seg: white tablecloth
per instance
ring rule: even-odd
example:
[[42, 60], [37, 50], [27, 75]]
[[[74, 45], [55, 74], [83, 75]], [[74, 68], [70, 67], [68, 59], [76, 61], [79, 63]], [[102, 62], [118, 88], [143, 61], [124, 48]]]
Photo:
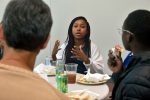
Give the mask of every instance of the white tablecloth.
[[[104, 99], [104, 97], [105, 99], [109, 92], [109, 89], [107, 85], [106, 84], [94, 85], [87, 85], [76, 83], [74, 84], [68, 84], [68, 91], [79, 90], [87, 89], [88, 90], [96, 93], [100, 95], [99, 98], [100, 96], [100, 100]], [[48, 78], [48, 82], [54, 86], [55, 88], [56, 86], [55, 76], [49, 76]], [[79, 77], [79, 75], [76, 76]]]

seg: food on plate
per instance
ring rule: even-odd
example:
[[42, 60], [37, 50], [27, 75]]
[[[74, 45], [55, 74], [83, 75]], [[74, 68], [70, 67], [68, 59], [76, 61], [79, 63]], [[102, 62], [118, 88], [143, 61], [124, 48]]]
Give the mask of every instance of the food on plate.
[[106, 82], [108, 80], [103, 80], [96, 82], [87, 80], [87, 79], [83, 77], [85, 76], [80, 76], [80, 77], [77, 81], [78, 83], [89, 84], [101, 84]]
[[75, 90], [77, 91], [72, 91], [66, 94], [67, 96], [71, 98], [71, 100], [97, 100], [99, 96], [99, 95], [93, 92], [85, 90]]
[[87, 82], [87, 80], [82, 76], [81, 75], [78, 81], [83, 82]]
[[89, 67], [86, 75], [82, 75], [79, 79], [78, 82], [83, 83], [90, 83], [88, 84], [92, 83], [90, 84], [94, 83], [92, 84], [97, 83], [103, 83], [107, 81], [107, 80], [111, 78], [106, 74], [94, 73], [90, 73], [90, 69]]
[[47, 74], [48, 75], [55, 75], [56, 73], [56, 68], [52, 66], [48, 67], [43, 68], [43, 72]]

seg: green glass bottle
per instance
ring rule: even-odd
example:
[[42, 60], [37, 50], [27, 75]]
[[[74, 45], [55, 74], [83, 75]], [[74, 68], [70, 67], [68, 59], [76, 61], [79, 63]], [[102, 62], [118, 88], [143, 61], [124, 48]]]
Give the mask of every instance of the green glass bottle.
[[68, 91], [68, 78], [66, 74], [60, 74], [56, 75], [57, 89], [63, 93], [67, 93]]

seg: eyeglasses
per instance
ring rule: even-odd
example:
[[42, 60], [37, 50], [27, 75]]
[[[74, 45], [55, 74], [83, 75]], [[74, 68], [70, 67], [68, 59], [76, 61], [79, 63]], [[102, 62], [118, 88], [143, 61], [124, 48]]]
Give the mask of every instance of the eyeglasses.
[[122, 29], [121, 30], [119, 27], [118, 32], [121, 36], [123, 32], [126, 32], [132, 35], [134, 34], [128, 30]]

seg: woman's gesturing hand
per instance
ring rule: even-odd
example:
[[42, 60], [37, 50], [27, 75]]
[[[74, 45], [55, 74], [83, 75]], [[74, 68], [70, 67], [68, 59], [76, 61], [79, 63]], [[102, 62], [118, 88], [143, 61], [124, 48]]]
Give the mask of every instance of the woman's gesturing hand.
[[90, 62], [89, 58], [87, 56], [82, 49], [82, 45], [78, 46], [80, 47], [74, 46], [74, 48], [72, 48], [71, 52], [73, 53], [74, 57], [81, 60], [87, 64], [91, 63]]
[[57, 60], [56, 55], [59, 50], [60, 50], [59, 45], [60, 47], [60, 41], [58, 40], [56, 40], [52, 53], [52, 58], [54, 61]]

